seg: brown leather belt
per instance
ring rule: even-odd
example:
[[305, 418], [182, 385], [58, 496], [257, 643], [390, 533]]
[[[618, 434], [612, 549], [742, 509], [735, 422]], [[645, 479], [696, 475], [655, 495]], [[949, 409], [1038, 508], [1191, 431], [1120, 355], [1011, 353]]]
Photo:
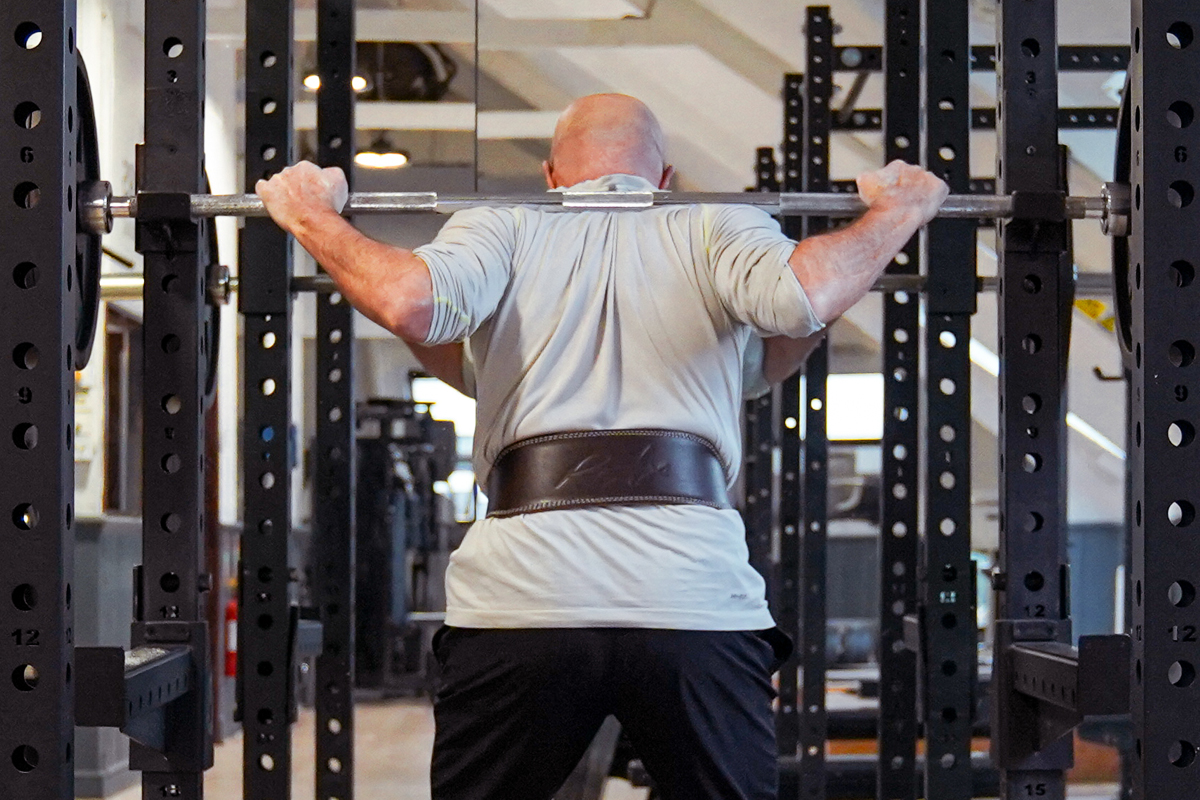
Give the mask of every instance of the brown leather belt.
[[699, 435], [671, 430], [637, 429], [567, 432], [532, 437], [510, 444], [500, 452], [490, 474], [487, 487], [488, 517], [502, 517], [533, 512], [598, 505], [693, 504], [722, 509], [730, 508], [724, 470], [715, 446]]

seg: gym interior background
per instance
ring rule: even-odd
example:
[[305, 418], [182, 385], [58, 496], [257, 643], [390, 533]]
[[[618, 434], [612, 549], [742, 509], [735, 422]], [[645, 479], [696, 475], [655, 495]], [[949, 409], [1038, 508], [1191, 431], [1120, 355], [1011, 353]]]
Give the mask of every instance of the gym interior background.
[[[846, 180], [897, 155], [957, 157], [955, 194], [996, 192], [998, 142], [1019, 137], [997, 111], [997, 68], [1016, 55], [995, 50], [1015, 7], [1050, 31], [1015, 38], [1027, 59], [1058, 44], [1057, 140], [1067, 147], [1061, 175], [1072, 196], [1099, 196], [1106, 182], [1131, 179], [1117, 152], [1132, 32], [1129, 0], [928, 0], [922, 33], [917, 0], [841, 0], [812, 8], [795, 0], [321, 0], [357, 26], [352, 112], [317, 105], [333, 62], [353, 50], [320, 54], [317, 0], [296, 0], [293, 38], [285, 21], [291, 3], [274, 0], [78, 0], [73, 44], [86, 59], [98, 138], [98, 171], [120, 197], [161, 190], [162, 156], [136, 150], [164, 121], [146, 113], [146, 93], [183, 79], [201, 88], [204, 168], [214, 194], [246, 192], [249, 178], [297, 157], [330, 164], [353, 157], [354, 191], [514, 194], [542, 191], [540, 168], [558, 112], [579, 95], [613, 90], [639, 96], [660, 116], [681, 191], [847, 191]], [[216, 764], [201, 780], [214, 797], [308, 796], [423, 798], [432, 727], [427, 698], [437, 679], [428, 644], [444, 606], [440, 579], [449, 553], [486, 504], [470, 472], [473, 404], [422, 372], [404, 344], [360, 316], [350, 326], [322, 319], [330, 294], [305, 291], [277, 309], [244, 257], [279, 252], [261, 226], [226, 216], [200, 229], [216, 240], [211, 262], [228, 267], [233, 281], [207, 280], [211, 293], [236, 288], [233, 303], [207, 321], [209, 408], [194, 443], [204, 479], [195, 502], [206, 514], [196, 584], [212, 583], [193, 619], [207, 622], [204, 679], [211, 676]], [[753, 554], [773, 579], [772, 601], [815, 646], [802, 678], [828, 684], [823, 700], [781, 713], [785, 797], [849, 797], [976, 796], [1057, 795], [1065, 768], [1070, 792], [1091, 796], [1149, 796], [1150, 777], [1137, 783], [1130, 706], [1079, 703], [1074, 762], [1029, 730], [1065, 724], [1026, 698], [1025, 717], [997, 721], [991, 669], [998, 618], [993, 579], [1003, 558], [1001, 331], [1006, 311], [993, 279], [1005, 244], [994, 224], [970, 222], [970, 261], [988, 292], [943, 278], [941, 288], [959, 299], [910, 319], [966, 341], [954, 410], [914, 393], [911, 420], [886, 395], [900, 339], [895, 315], [907, 293], [873, 293], [838, 322], [806, 380], [747, 405], [747, 467], [742, 479]], [[1041, 633], [1003, 628], [999, 641], [1077, 642], [1081, 635], [1125, 634], [1134, 626], [1130, 550], [1130, 491], [1145, 474], [1128, 464], [1131, 364], [1122, 357], [1119, 304], [1112, 287], [1114, 241], [1094, 221], [1059, 222], [1080, 288], [1072, 302], [1040, 323], [1062, 343], [1063, 445], [1049, 460], [1066, 475], [1059, 494], [1070, 573], [1045, 575], [1060, 590], [1056, 605], [1073, 624]], [[142, 341], [154, 323], [140, 297], [164, 252], [138, 220], [117, 219], [103, 242], [103, 297], [91, 359], [74, 374], [73, 460], [73, 577], [75, 646], [130, 648], [131, 575], [141, 562], [143, 518], [172, 522], [142, 473], [150, 451], [143, 394], [156, 380]], [[934, 645], [918, 613], [908, 633], [885, 601], [890, 584], [901, 583], [903, 612], [927, 608], [932, 558], [919, 561], [913, 535], [908, 574], [892, 568], [899, 513], [936, 520], [936, 491], [915, 484], [945, 478], [923, 464], [905, 506], [889, 470], [919, 418], [960, 412], [969, 431], [968, 479], [958, 488], [970, 545], [959, 557], [966, 587], [951, 601], [975, 616], [968, 636]], [[66, 763], [79, 796], [141, 797], [125, 734], [136, 738], [134, 766], [167, 774], [204, 774], [204, 735], [183, 747], [195, 756], [161, 766], [150, 751], [174, 748], [130, 719], [78, 727]], [[339, 622], [328, 619], [330, 586], [314, 568], [338, 545], [315, 540], [330, 479], [319, 454], [330, 422], [341, 422], [354, 449], [357, 554]], [[284, 618], [272, 634], [240, 606], [239, 540], [265, 502], [253, 485], [285, 489], [276, 519], [286, 519]], [[653, 797], [634, 755], [609, 728], [560, 797]], [[952, 92], [921, 104], [918, 77], [896, 66], [920, 45], [962, 35], [972, 46], [970, 62], [933, 65]], [[317, 663], [329, 653], [339, 625], [354, 625], [353, 712], [320, 711], [331, 700]], [[265, 368], [245, 343], [270, 335], [285, 317], [284, 372], [272, 410], [249, 401]], [[377, 238], [410, 247], [430, 240], [444, 216], [361, 216], [356, 224]], [[974, 754], [953, 781], [913, 756], [919, 723]], [[1182, 2], [1135, 0], [1134, 14], [1166, 20], [1168, 46], [1185, 52], [1200, 18]], [[300, 722], [293, 729], [241, 711], [254, 705], [249, 681], [273, 677]], [[927, 648], [965, 643], [979, 666], [918, 681], [924, 662], [945, 669]], [[971, 714], [918, 719], [932, 704], [915, 686], [966, 691]], [[334, 420], [322, 392], [336, 360], [329, 342], [349, 353], [341, 390], [355, 408]], [[243, 726], [292, 743], [289, 757], [254, 755], [243, 771]], [[198, 66], [203, 75], [145, 76], [160, 39], [165, 56]], [[988, 736], [1004, 725], [1004, 735], [1048, 744], [1040, 756], [1009, 747], [987, 759]], [[282, 661], [250, 663], [236, 643], [260, 644], [283, 630]], [[822, 563], [824, 606], [784, 596]], [[826, 463], [820, 481], [786, 468], [803, 443]], [[890, 654], [908, 660], [909, 687], [899, 692], [878, 677]], [[1073, 690], [1099, 680], [1080, 652], [1062, 661]], [[12, 798], [39, 764], [22, 745], [13, 748]], [[930, 234], [930, 252], [962, 254], [962, 226]], [[250, 35], [272, 41], [278, 64], [295, 63], [280, 85]], [[205, 44], [197, 61], [188, 42], [157, 34], [181, 19]], [[891, 125], [911, 124], [955, 140], [900, 141]], [[277, 465], [268, 486], [251, 458], [273, 440]], [[1196, 748], [1183, 738], [1171, 743], [1169, 767], [1190, 767]], [[1167, 658], [1173, 687], [1192, 684], [1191, 664]], [[23, 642], [22, 594], [1, 617]], [[947, 397], [956, 387], [927, 379], [945, 366], [931, 356], [920, 377]], [[268, 147], [257, 140], [267, 124], [283, 125], [287, 142]], [[15, 0], [0, 18], [20, 33], [26, 0]], [[312, 259], [297, 250], [290, 265], [298, 279], [316, 274]], [[1195, 589], [1172, 583], [1172, 605], [1188, 606]], [[90, 660], [76, 670], [82, 696], [86, 678], [105, 674]], [[161, 726], [204, 725], [176, 709]], [[929, 109], [964, 111], [949, 127]], [[1191, 345], [1172, 350], [1172, 363], [1193, 361]], [[1190, 104], [1171, 124], [1182, 131], [1193, 122]], [[911, 249], [896, 273], [912, 272], [920, 261]], [[275, 414], [269, 440], [255, 414]], [[1184, 422], [1172, 436], [1189, 443], [1195, 429]], [[133, 645], [156, 641], [136, 624]], [[1141, 685], [1141, 660], [1124, 682]], [[1195, 510], [1185, 502], [1178, 511], [1187, 526]], [[924, 535], [934, 549], [950, 531]], [[799, 526], [828, 535], [788, 536]], [[813, 388], [828, 361], [824, 393]], [[813, 75], [830, 77], [814, 94]]]

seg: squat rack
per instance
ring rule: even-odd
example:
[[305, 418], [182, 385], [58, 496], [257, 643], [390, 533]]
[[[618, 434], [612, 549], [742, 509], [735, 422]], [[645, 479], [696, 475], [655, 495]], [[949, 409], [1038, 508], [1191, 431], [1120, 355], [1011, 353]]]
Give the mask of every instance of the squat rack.
[[[0, 495], [11, 511], [6, 558], [0, 566], [0, 618], [5, 624], [0, 671], [11, 677], [0, 689], [0, 792], [15, 799], [73, 797], [73, 723], [118, 725], [136, 739], [131, 763], [142, 770], [144, 796], [199, 798], [212, 747], [207, 639], [200, 596], [212, 586], [201, 565], [204, 459], [200, 444], [206, 405], [208, 242], [204, 222], [192, 218], [190, 197], [203, 194], [204, 2], [147, 2], [146, 143], [139, 151], [138, 245], [146, 260], [146, 426], [144, 558], [137, 577], [133, 651], [74, 647], [69, 603], [72, 549], [74, 309], [86, 287], [68, 243], [89, 230], [76, 221], [84, 194], [72, 178], [80, 156], [74, 130], [83, 120], [74, 65], [74, 1], [9, 0], [0, 10], [0, 24], [13, 34], [0, 42], [0, 66], [10, 78], [0, 92], [14, 110], [32, 102], [43, 115], [38, 126], [0, 126], [15, 202], [0, 209], [0, 237], [14, 280], [0, 282], [5, 311], [0, 331], [13, 362], [1, 372], [13, 427]], [[1003, 232], [1002, 299], [1006, 346], [1001, 348], [1005, 508], [1002, 561], [995, 580], [1006, 616], [998, 625], [995, 737], [1005, 796], [1062, 796], [1062, 772], [1070, 755], [1048, 734], [1069, 728], [1073, 718], [1132, 699], [1136, 796], [1195, 797], [1195, 584], [1200, 550], [1191, 533], [1200, 491], [1194, 444], [1194, 360], [1199, 333], [1190, 302], [1200, 241], [1195, 211], [1193, 97], [1197, 95], [1200, 12], [1185, 0], [1134, 0], [1131, 56], [1133, 123], [1131, 437], [1133, 568], [1132, 656], [1113, 639], [1070, 649], [1063, 556], [1063, 378], [1069, 251], [1058, 153], [1054, 0], [1000, 3], [1001, 191], [1026, 193]], [[318, 493], [325, 510], [318, 518], [333, 569], [315, 577], [322, 616], [319, 787], [322, 797], [351, 797], [351, 635], [353, 498], [350, 310], [332, 294], [321, 304]], [[254, 346], [268, 352], [265, 333], [275, 334], [277, 362], [254, 361], [260, 396], [246, 406], [262, 424], [247, 436], [247, 463], [287, 463], [279, 406], [268, 407], [265, 380], [286, 381], [291, 276], [278, 238], [269, 258], [251, 234], [244, 245], [278, 272], [256, 271], [241, 293], [248, 324], [285, 326], [262, 331]], [[270, 606], [272, 643], [262, 678], [290, 672], [298, 639], [317, 646], [283, 588], [247, 599]], [[351, 0], [321, 0], [323, 85], [348, 83], [354, 39]], [[346, 163], [354, 139], [349, 90], [324, 92], [321, 160]], [[933, 312], [957, 318], [977, 286], [971, 270], [956, 299]], [[285, 129], [248, 125], [248, 137], [274, 137], [277, 156], [291, 146]], [[247, 747], [286, 741], [285, 722], [278, 716]], [[903, 0], [889, 0], [888, 47], [904, 48], [897, 35]], [[290, 90], [275, 82], [256, 108], [268, 117]], [[288, 520], [264, 495], [254, 513], [284, 530]], [[263, 701], [290, 713], [285, 681], [274, 681]], [[290, 44], [277, 39], [274, 65], [291, 69]], [[804, 188], [825, 182], [809, 151]], [[810, 34], [829, 21], [826, 8], [809, 12]], [[271, 772], [260, 747], [246, 775]], [[820, 399], [819, 359], [814, 365], [808, 400]], [[259, 567], [279, 565], [279, 550], [262, 550]], [[909, 642], [928, 656], [932, 641], [927, 634]], [[820, 72], [809, 63], [807, 98]], [[889, 90], [911, 74], [891, 73]], [[810, 499], [823, 477], [810, 473]], [[805, 461], [821, 457], [810, 440]], [[1045, 678], [1056, 691], [1030, 688]], [[822, 122], [812, 115], [805, 138]], [[805, 722], [820, 725], [819, 707]], [[281, 469], [271, 486], [287, 485]], [[1114, 673], [1128, 675], [1129, 693]]]

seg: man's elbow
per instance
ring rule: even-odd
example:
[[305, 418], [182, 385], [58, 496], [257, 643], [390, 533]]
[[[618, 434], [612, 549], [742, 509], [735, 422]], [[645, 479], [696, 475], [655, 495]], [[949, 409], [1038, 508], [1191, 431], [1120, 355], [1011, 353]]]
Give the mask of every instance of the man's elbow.
[[432, 323], [432, 300], [405, 298], [399, 298], [388, 307], [384, 326], [396, 336], [406, 341], [420, 344], [426, 341], [429, 335]]

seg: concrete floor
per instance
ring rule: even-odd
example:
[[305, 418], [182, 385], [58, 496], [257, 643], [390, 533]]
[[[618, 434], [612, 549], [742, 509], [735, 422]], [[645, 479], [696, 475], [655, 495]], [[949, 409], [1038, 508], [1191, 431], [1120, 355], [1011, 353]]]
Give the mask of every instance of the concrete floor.
[[[431, 706], [424, 700], [399, 700], [356, 705], [355, 800], [426, 800], [430, 798], [428, 771], [433, 739], [433, 720]], [[205, 796], [214, 800], [234, 800], [241, 797], [242, 740], [240, 734], [216, 746], [214, 766], [205, 777]], [[293, 799], [314, 797], [314, 713], [304, 709], [293, 733]], [[603, 800], [645, 800], [648, 791], [634, 788], [624, 781], [610, 779]], [[108, 800], [142, 800], [139, 785], [112, 796]]]

